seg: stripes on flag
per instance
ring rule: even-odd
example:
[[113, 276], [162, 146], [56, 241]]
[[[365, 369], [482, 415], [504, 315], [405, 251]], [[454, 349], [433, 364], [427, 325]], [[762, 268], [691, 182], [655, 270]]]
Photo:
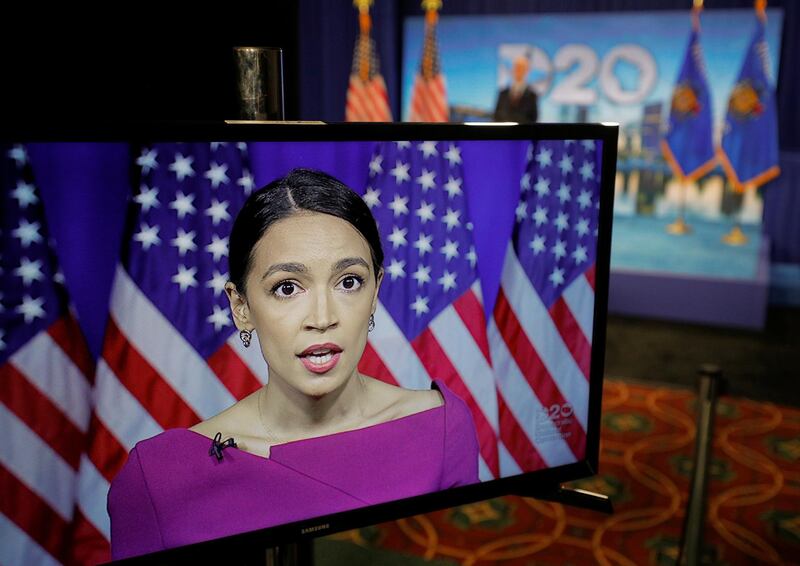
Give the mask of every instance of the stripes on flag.
[[497, 432], [498, 428], [495, 384], [488, 352], [485, 321], [470, 222], [464, 192], [460, 148], [456, 142], [416, 142], [402, 141], [377, 143], [369, 168], [367, 189], [364, 198], [377, 220], [386, 257], [374, 328], [359, 368], [367, 374], [413, 389], [428, 389], [432, 379], [440, 379], [469, 405], [476, 427], [481, 456], [480, 473], [483, 480], [498, 477]]
[[66, 293], [49, 238], [41, 197], [37, 189], [25, 146], [2, 147], [0, 162], [2, 185], [0, 213], [0, 407], [0, 428], [5, 432], [0, 448], [0, 528], [3, 534], [0, 546], [0, 561], [4, 564], [57, 564], [67, 560], [79, 465], [89, 423], [92, 362], [81, 333], [69, 310]]
[[491, 354], [498, 385], [501, 472], [505, 475], [516, 470], [528, 471], [579, 461], [585, 457], [589, 396], [589, 384], [594, 306], [594, 270], [598, 220], [601, 143], [590, 140], [581, 141], [533, 141], [528, 152], [527, 165], [521, 179], [521, 191], [512, 238], [506, 250], [500, 287], [489, 331]]
[[368, 10], [368, 5], [363, 5], [359, 16], [360, 26], [360, 32], [356, 42], [346, 101], [346, 122], [391, 122], [392, 118], [389, 103], [389, 99], [384, 79], [380, 73], [376, 47], [370, 35], [371, 21]]
[[260, 387], [267, 380], [266, 366], [257, 347], [246, 351], [238, 345], [223, 286], [227, 279], [228, 239], [233, 219], [252, 188], [246, 144], [164, 144], [145, 148], [136, 161], [141, 174], [140, 187], [131, 204], [132, 232], [127, 235], [122, 264], [117, 267], [111, 297], [110, 314], [101, 357], [96, 370], [88, 450], [81, 460], [77, 502], [75, 555], [84, 561], [107, 557], [110, 527], [105, 505], [109, 486], [136, 443], [170, 428], [189, 427], [218, 413]]
[[449, 118], [445, 79], [441, 71], [436, 34], [436, 28], [438, 17], [435, 10], [431, 9], [426, 13], [423, 52], [419, 70], [416, 76], [412, 91], [409, 119], [412, 122], [447, 122]]

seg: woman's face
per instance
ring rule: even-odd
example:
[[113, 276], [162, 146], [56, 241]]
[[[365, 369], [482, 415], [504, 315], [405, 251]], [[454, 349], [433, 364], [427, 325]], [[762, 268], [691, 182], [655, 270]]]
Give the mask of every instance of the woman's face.
[[263, 355], [269, 366], [271, 383], [276, 380], [308, 396], [319, 397], [337, 389], [353, 376], [366, 344], [369, 318], [376, 308], [379, 283], [373, 271], [369, 244], [349, 222], [330, 215], [310, 212], [300, 212], [277, 222], [268, 229], [254, 248], [252, 268], [246, 280], [247, 301], [229, 289], [229, 296], [238, 327], [255, 330]]

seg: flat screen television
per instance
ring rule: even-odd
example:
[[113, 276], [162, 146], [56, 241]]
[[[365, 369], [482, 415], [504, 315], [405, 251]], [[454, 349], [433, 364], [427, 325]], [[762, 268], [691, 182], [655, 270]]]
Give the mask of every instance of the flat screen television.
[[[217, 531], [200, 518], [192, 536], [165, 541], [167, 549], [141, 558], [149, 563], [169, 563], [218, 556], [249, 561], [271, 546], [506, 494], [554, 497], [562, 483], [597, 472], [613, 198], [618, 128], [614, 124], [460, 125], [361, 124], [214, 124], [37, 128], [4, 135], [3, 332], [2, 365], [14, 364], [63, 416], [75, 445], [86, 439], [78, 454], [58, 445], [58, 435], [37, 436], [38, 462], [56, 462], [64, 478], [50, 482], [32, 477], [1, 451], [2, 464], [20, 486], [38, 493], [46, 506], [65, 507], [73, 497], [75, 531], [102, 544], [110, 532], [106, 501], [109, 485], [136, 444], [167, 429], [183, 430], [218, 413], [268, 382], [268, 369], [258, 348], [245, 348], [233, 326], [225, 289], [230, 226], [248, 194], [299, 167], [327, 172], [359, 194], [376, 219], [384, 252], [384, 276], [374, 320], [359, 368], [362, 373], [407, 389], [428, 389], [435, 379], [464, 409], [474, 427], [472, 461], [458, 463], [459, 470], [475, 470], [449, 485], [422, 482], [410, 491], [379, 486], [430, 473], [431, 464], [412, 449], [390, 454], [378, 436], [343, 456], [340, 441], [353, 431], [341, 431], [309, 445], [304, 468], [291, 470], [324, 491], [307, 509], [280, 498], [243, 532]], [[49, 332], [69, 301], [96, 364], [72, 364], [88, 380], [69, 394], [42, 386], [26, 357], [36, 332]], [[205, 462], [228, 463], [254, 456], [227, 443], [194, 433]], [[0, 408], [12, 432], [32, 425], [31, 406], [4, 400]], [[404, 442], [424, 444], [435, 431], [410, 428]], [[231, 487], [222, 481], [201, 486], [206, 495]], [[289, 488], [269, 482], [264, 491], [305, 490], [302, 484]], [[7, 521], [25, 536], [25, 526], [12, 515]], [[351, 496], [347, 501], [325, 495], [326, 489]], [[36, 290], [48, 283], [58, 291]], [[43, 206], [42, 218], [30, 217]]]

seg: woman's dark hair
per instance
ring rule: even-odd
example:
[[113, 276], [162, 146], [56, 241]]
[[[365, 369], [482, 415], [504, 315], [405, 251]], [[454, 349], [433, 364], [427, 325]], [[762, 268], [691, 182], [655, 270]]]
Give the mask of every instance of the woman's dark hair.
[[287, 175], [272, 182], [251, 195], [247, 200], [235, 220], [230, 237], [229, 254], [229, 270], [230, 278], [239, 293], [246, 293], [246, 279], [252, 266], [253, 252], [256, 244], [271, 225], [298, 212], [307, 211], [327, 214], [343, 219], [356, 228], [369, 244], [376, 279], [384, 258], [379, 232], [375, 220], [366, 204], [354, 191], [332, 176], [320, 171], [299, 168], [291, 171]]

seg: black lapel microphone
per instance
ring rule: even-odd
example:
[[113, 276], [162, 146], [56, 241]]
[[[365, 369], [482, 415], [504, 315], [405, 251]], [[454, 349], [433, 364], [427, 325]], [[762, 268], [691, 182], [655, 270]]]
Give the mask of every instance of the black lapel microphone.
[[222, 451], [226, 448], [230, 447], [237, 448], [237, 445], [232, 437], [225, 439], [227, 440], [222, 441], [222, 436], [221, 432], [217, 432], [213, 440], [208, 455], [216, 457], [217, 461], [222, 461], [223, 457]]

